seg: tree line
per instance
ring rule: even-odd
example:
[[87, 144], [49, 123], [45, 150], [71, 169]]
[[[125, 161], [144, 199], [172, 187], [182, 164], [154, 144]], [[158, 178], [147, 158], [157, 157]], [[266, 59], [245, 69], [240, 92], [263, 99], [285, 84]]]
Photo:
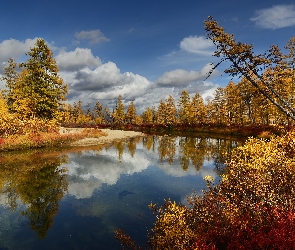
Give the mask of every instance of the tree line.
[[67, 86], [59, 75], [57, 64], [51, 51], [43, 39], [37, 39], [34, 47], [26, 54], [28, 60], [19, 64], [13, 59], [9, 59], [8, 64], [4, 69], [3, 79], [6, 85], [6, 89], [0, 92], [0, 135], [4, 135], [24, 133], [29, 130], [36, 129], [48, 131], [60, 124], [67, 125], [98, 125], [109, 126], [146, 125], [157, 125], [167, 127], [186, 125], [195, 126], [210, 124], [221, 126], [240, 125], [268, 125], [272, 124], [287, 125], [292, 125], [295, 118], [295, 37], [290, 38], [285, 47], [287, 53], [283, 53], [278, 46], [273, 45], [267, 52], [258, 55], [254, 54], [252, 45], [236, 42], [233, 36], [227, 33], [213, 18], [209, 17], [205, 24], [208, 38], [215, 44], [217, 49], [214, 55], [221, 58], [219, 63], [213, 67], [213, 71], [222, 61], [229, 61], [232, 65], [225, 71], [233, 76], [240, 76], [239, 83], [229, 82], [225, 88], [217, 87], [212, 99], [204, 100], [199, 92], [192, 96], [184, 89], [176, 102], [171, 94], [164, 100], [160, 100], [158, 106], [147, 107], [142, 114], [138, 114], [135, 104], [132, 100], [127, 107], [124, 106], [123, 97], [119, 95], [115, 107], [104, 106], [98, 101], [94, 105], [89, 103], [85, 107], [81, 100], [71, 104], [66, 102], [66, 96], [68, 92]]
[[[264, 97], [246, 78], [243, 78], [236, 84], [231, 80], [225, 88], [219, 87], [214, 92], [213, 98], [204, 100], [199, 92], [191, 97], [187, 91], [183, 90], [178, 100], [174, 100], [173, 96], [169, 95], [165, 100], [160, 100], [158, 107], [147, 107], [142, 114], [138, 114], [133, 100], [125, 107], [122, 100], [122, 96], [119, 95], [115, 106], [111, 111], [107, 105], [103, 106], [100, 102], [96, 102], [92, 109], [89, 102], [84, 109], [82, 101], [75, 102], [72, 104], [65, 104], [61, 113], [61, 123], [66, 124], [113, 125], [118, 125], [122, 126], [130, 124], [133, 125], [159, 125], [167, 127], [186, 125], [195, 126], [199, 126], [208, 124], [222, 126], [241, 125], [269, 125], [273, 124], [282, 125], [292, 125], [293, 121], [290, 117], [280, 110], [269, 100]], [[280, 89], [282, 95], [292, 103], [293, 99], [294, 81], [288, 77], [285, 80], [285, 88]]]

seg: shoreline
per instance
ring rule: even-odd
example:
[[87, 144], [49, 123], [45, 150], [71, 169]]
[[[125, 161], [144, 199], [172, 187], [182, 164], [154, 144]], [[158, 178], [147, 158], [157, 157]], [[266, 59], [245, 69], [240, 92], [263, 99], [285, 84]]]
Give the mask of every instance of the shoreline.
[[[102, 129], [98, 129], [104, 134], [98, 137], [88, 137], [76, 140], [75, 141], [70, 143], [70, 146], [88, 146], [111, 143], [117, 140], [121, 140], [138, 137], [143, 137], [147, 135], [141, 132], [131, 131], [120, 130]], [[77, 134], [81, 133], [85, 129], [81, 128], [66, 128], [62, 127], [61, 129], [60, 127], [60, 134]]]

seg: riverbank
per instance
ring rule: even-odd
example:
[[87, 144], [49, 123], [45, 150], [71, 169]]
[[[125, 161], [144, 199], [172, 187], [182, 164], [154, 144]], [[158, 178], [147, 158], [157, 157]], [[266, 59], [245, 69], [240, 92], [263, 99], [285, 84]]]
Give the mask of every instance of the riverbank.
[[55, 131], [49, 132], [35, 132], [29, 133], [22, 135], [12, 135], [8, 137], [4, 138], [0, 138], [0, 151], [9, 151], [31, 149], [35, 148], [56, 147], [64, 147], [85, 146], [98, 145], [111, 143], [117, 140], [122, 140], [134, 137], [142, 136], [146, 135], [141, 132], [130, 131], [114, 130], [107, 129], [87, 128], [65, 128], [61, 127]]
[[[122, 140], [135, 137], [144, 136], [145, 136], [145, 134], [141, 132], [133, 131], [117, 130], [105, 129], [99, 129], [100, 131], [100, 135], [99, 137], [95, 137], [91, 136], [91, 134], [85, 138], [80, 139], [72, 142], [69, 144], [72, 146], [86, 146], [102, 144], [107, 144], [117, 140]], [[82, 128], [60, 128], [60, 134], [75, 134], [84, 133], [82, 132], [86, 130]], [[91, 133], [91, 129], [87, 129], [90, 131]]]
[[140, 131], [146, 134], [168, 134], [173, 135], [186, 134], [203, 133], [210, 136], [214, 135], [219, 137], [224, 136], [228, 137], [231, 136], [243, 137], [247, 138], [249, 137], [266, 138], [268, 139], [275, 135], [278, 136], [283, 135], [289, 131], [293, 130], [293, 127], [274, 125], [227, 125], [220, 125], [207, 123], [194, 125], [195, 124], [182, 124], [178, 123], [171, 126], [158, 124], [152, 124], [130, 125], [132, 124], [123, 125], [119, 129], [124, 129], [136, 131]]

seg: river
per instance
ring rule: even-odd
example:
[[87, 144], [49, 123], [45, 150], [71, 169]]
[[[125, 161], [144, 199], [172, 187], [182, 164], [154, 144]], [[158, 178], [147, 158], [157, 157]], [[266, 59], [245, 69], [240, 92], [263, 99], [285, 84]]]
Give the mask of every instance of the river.
[[150, 136], [140, 138], [135, 138], [124, 141], [119, 141], [107, 146], [95, 146], [80, 148], [33, 150], [21, 152], [2, 153], [0, 157], [0, 187], [1, 191], [0, 200], [0, 249], [121, 249], [120, 243], [114, 239], [114, 230], [120, 228], [136, 239], [138, 244], [144, 247], [147, 240], [147, 233], [152, 227], [155, 218], [148, 206], [151, 202], [161, 205], [165, 199], [169, 199], [186, 204], [186, 197], [194, 192], [201, 194], [206, 185], [203, 178], [208, 175], [212, 176], [217, 184], [220, 174], [224, 168], [225, 153], [229, 152], [238, 145], [244, 140], [211, 138], [200, 135], [187, 137], [181, 136]]

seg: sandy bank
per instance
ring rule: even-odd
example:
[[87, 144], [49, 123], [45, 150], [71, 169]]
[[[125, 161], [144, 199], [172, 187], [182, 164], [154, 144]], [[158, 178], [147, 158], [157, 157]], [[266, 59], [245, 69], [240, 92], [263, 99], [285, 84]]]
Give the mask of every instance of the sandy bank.
[[[125, 139], [142, 136], [145, 136], [145, 134], [140, 132], [130, 131], [116, 130], [104, 129], [100, 129], [105, 135], [103, 135], [97, 138], [87, 138], [81, 139], [76, 141], [71, 144], [73, 146], [87, 146], [92, 145], [105, 144], [113, 142], [113, 141]], [[81, 133], [84, 129], [82, 128], [61, 128], [60, 131], [61, 134]]]

